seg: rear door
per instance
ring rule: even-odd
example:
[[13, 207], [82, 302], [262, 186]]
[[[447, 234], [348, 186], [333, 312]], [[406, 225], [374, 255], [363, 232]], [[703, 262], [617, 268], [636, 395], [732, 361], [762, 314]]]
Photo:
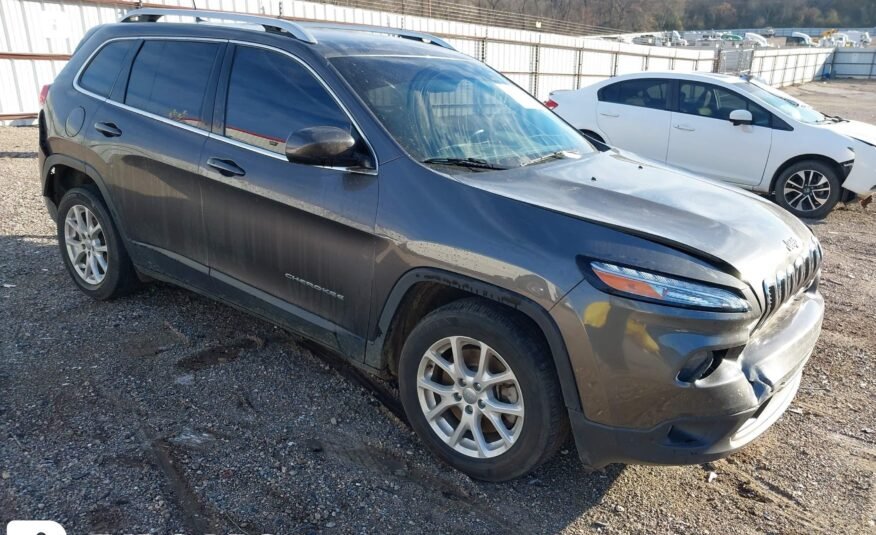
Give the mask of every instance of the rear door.
[[[771, 113], [733, 90], [711, 84], [689, 81], [680, 81], [678, 85], [678, 111], [672, 114], [667, 163], [687, 169], [698, 174], [742, 185], [757, 186], [761, 181], [771, 148], [772, 138]], [[737, 126], [729, 121], [730, 112], [739, 109], [747, 110], [752, 113], [754, 124]]]
[[285, 141], [291, 133], [307, 127], [332, 126], [350, 130], [362, 150], [370, 150], [350, 117], [312, 71], [293, 55], [274, 49], [238, 44], [223, 71], [228, 71], [217, 95], [217, 121], [203, 153], [201, 169], [205, 178], [204, 205], [212, 275], [238, 293], [233, 299], [252, 298], [248, 303], [267, 303], [285, 313], [286, 323], [304, 319], [291, 327], [306, 330], [306, 334], [330, 345], [348, 345], [341, 350], [360, 353], [365, 347], [351, 348], [349, 344], [359, 344], [367, 329], [374, 259], [374, 229], [378, 197], [377, 175], [342, 169], [289, 163], [285, 155]]
[[652, 78], [626, 80], [605, 86], [598, 91], [597, 120], [600, 128], [608, 137], [607, 142], [611, 145], [636, 153], [647, 158], [659, 161], [665, 161], [668, 144], [670, 113], [669, 109], [672, 83], [668, 80]]
[[156, 39], [138, 41], [139, 48], [129, 69], [122, 73], [123, 81], [99, 110], [92, 124], [87, 125], [92, 152], [97, 156], [95, 168], [107, 183], [128, 237], [134, 244], [132, 253], [147, 267], [178, 276], [184, 275], [186, 266], [206, 273], [207, 251], [201, 204], [201, 178], [198, 168], [202, 148], [209, 134], [215, 86], [225, 41]]

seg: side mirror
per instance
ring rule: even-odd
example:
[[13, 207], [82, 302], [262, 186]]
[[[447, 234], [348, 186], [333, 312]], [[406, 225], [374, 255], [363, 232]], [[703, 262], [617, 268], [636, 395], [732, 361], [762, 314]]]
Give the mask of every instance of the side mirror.
[[286, 158], [291, 162], [308, 165], [315, 165], [345, 167], [365, 167], [366, 165], [353, 149], [357, 142], [349, 132], [340, 128], [329, 126], [316, 126], [302, 129], [291, 134], [287, 139], [285, 149]]
[[745, 125], [749, 125], [753, 124], [753, 117], [750, 111], [741, 109], [737, 109], [732, 111], [729, 116], [729, 120], [734, 126]]

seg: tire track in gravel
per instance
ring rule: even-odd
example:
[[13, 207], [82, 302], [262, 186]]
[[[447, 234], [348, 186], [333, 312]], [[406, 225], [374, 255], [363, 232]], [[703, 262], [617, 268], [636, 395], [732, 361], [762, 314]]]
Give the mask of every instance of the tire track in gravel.
[[182, 521], [187, 532], [204, 534], [217, 531], [218, 526], [213, 520], [214, 516], [200, 500], [183, 472], [177, 468], [178, 464], [174, 461], [173, 446], [147, 427], [148, 413], [136, 404], [122, 399], [114, 391], [94, 386], [96, 395], [108, 401], [117, 408], [126, 412], [134, 417], [141, 447], [164, 478], [174, 504], [182, 515]]

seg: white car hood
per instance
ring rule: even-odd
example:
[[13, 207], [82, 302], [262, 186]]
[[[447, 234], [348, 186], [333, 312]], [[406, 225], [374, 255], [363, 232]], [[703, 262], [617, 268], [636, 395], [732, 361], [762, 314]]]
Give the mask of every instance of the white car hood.
[[862, 122], [849, 120], [841, 122], [824, 125], [825, 128], [870, 144], [876, 146], [876, 125]]

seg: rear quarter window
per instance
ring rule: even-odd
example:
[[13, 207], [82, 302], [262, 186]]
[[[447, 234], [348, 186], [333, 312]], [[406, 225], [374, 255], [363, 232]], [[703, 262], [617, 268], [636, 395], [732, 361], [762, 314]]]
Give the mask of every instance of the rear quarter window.
[[101, 97], [108, 97], [110, 94], [123, 65], [124, 60], [136, 41], [132, 40], [122, 40], [111, 42], [102, 47], [87, 65], [78, 82], [80, 87]]

